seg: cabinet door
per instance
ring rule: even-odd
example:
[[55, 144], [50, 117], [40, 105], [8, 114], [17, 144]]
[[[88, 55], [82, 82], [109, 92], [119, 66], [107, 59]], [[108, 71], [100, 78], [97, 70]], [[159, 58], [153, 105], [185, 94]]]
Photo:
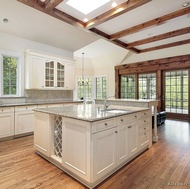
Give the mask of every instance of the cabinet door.
[[45, 59], [42, 57], [37, 56], [33, 55], [28, 55], [27, 60], [26, 58], [25, 75], [25, 85], [26, 89], [40, 89], [44, 87], [44, 67]]
[[128, 134], [129, 130], [127, 126], [126, 125], [122, 125], [118, 127], [117, 128], [117, 164], [119, 165], [125, 162], [126, 162], [130, 155], [129, 146]]
[[56, 74], [55, 72], [56, 78], [56, 87], [59, 88], [64, 88], [65, 86], [65, 65], [64, 64], [59, 62], [60, 61], [57, 61], [56, 70]]
[[37, 106], [23, 106], [19, 107], [15, 107], [15, 134], [23, 134], [31, 132], [35, 131], [34, 130], [34, 113], [32, 109], [35, 108], [37, 108]]
[[116, 129], [114, 128], [97, 133], [93, 134], [92, 138], [93, 144], [93, 182], [110, 173], [116, 166], [116, 132], [115, 134]]
[[65, 118], [64, 116], [63, 121], [63, 139], [62, 137], [63, 143], [62, 142], [63, 146], [62, 154], [63, 158], [62, 163], [63, 161], [63, 166], [68, 170], [72, 172], [76, 175], [85, 180], [88, 182], [91, 182], [90, 177], [90, 150], [91, 152], [90, 145], [90, 123], [88, 122], [73, 119]]
[[14, 135], [14, 113], [12, 112], [10, 113], [0, 113], [0, 138], [2, 138], [12, 136]]
[[37, 112], [34, 113], [35, 117], [35, 121], [34, 134], [34, 145], [37, 150], [48, 157], [50, 156], [50, 144], [51, 140], [50, 127], [52, 119], [51, 121], [50, 117], [52, 117], [48, 114]]
[[56, 70], [55, 66], [55, 62], [52, 60], [46, 60], [45, 63], [45, 79], [44, 77], [45, 81], [45, 87], [47, 88], [51, 88], [55, 87], [55, 68]]
[[75, 88], [75, 68], [74, 64], [66, 64], [65, 67], [66, 65], [65, 78], [65, 88], [70, 90], [74, 90]]
[[130, 156], [131, 156], [135, 155], [138, 151], [138, 136], [139, 138], [138, 131], [138, 126], [139, 128], [138, 123], [138, 121], [130, 123], [127, 127], [128, 127], [128, 134], [129, 146]]

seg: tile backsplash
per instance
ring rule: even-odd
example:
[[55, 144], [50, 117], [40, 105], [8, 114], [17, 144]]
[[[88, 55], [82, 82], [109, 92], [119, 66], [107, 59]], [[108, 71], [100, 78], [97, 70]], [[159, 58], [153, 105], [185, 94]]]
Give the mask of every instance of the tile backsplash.
[[26, 103], [47, 102], [53, 102], [68, 101], [72, 101], [73, 99], [73, 91], [71, 90], [25, 90], [25, 94], [24, 97], [5, 97], [0, 98], [0, 104], [13, 104]]
[[62, 101], [73, 100], [73, 91], [71, 90], [25, 90], [26, 102], [30, 103], [37, 102], [49, 102]]

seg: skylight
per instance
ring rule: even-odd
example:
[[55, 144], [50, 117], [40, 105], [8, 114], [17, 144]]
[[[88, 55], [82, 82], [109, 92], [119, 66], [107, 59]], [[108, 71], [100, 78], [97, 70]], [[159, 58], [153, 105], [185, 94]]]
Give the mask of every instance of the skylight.
[[112, 0], [92, 0], [94, 1], [90, 0], [68, 0], [67, 3], [69, 5], [82, 13], [86, 15], [87, 14], [93, 11], [102, 6]]

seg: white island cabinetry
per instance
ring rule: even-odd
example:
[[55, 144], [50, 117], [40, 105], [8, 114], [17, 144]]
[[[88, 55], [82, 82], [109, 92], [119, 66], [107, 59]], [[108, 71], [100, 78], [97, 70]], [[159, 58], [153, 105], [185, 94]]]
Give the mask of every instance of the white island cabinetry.
[[[152, 145], [151, 122], [150, 123], [151, 114], [150, 110], [145, 110], [123, 115], [99, 120], [91, 121], [77, 119], [61, 116], [35, 111], [36, 123], [34, 136], [35, 140], [35, 146], [38, 153], [48, 160], [56, 165], [60, 168], [86, 185], [91, 188], [95, 186], [135, 157]], [[144, 137], [145, 133], [150, 137]], [[42, 137], [46, 135], [46, 138]]]

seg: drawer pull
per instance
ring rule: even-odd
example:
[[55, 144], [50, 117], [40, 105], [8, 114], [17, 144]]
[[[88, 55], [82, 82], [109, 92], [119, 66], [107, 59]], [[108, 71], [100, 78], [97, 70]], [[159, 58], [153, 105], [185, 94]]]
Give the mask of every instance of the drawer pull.
[[121, 119], [121, 122], [123, 122], [123, 119]]
[[146, 113], [143, 114], [146, 115]]
[[2, 108], [2, 113], [4, 111]]
[[146, 130], [146, 128], [143, 129]]
[[135, 117], [136, 118], [137, 118], [136, 114]]
[[147, 135], [145, 132], [144, 135]]
[[143, 121], [146, 123], [146, 120]]
[[116, 135], [118, 132], [119, 131], [115, 131]]
[[105, 123], [105, 127], [106, 126], [109, 124]]
[[128, 126], [128, 128], [132, 128], [132, 126]]

